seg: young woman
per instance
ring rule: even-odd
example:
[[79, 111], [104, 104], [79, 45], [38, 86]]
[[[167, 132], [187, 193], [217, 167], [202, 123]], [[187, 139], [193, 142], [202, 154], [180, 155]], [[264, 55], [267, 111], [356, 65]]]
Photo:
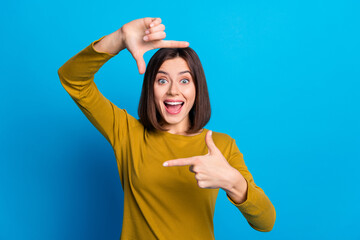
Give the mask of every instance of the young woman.
[[[276, 216], [275, 209], [263, 190], [256, 185], [234, 140], [229, 135], [210, 131], [203, 128], [210, 119], [210, 105], [205, 76], [199, 59], [187, 42], [173, 41], [165, 41], [165, 28], [160, 18], [144, 18], [129, 22], [116, 31], [94, 42], [65, 63], [58, 71], [62, 85], [90, 121], [105, 137], [113, 147], [124, 192], [124, 212], [121, 239], [214, 239], [213, 218], [216, 199], [220, 188], [226, 191], [229, 201], [238, 208], [251, 226], [258, 231], [270, 231], [273, 227]], [[136, 61], [140, 74], [145, 74], [139, 107], [139, 121], [128, 114], [125, 109], [120, 109], [102, 95], [94, 83], [94, 76], [104, 63], [125, 48], [130, 52]], [[161, 47], [150, 60], [145, 73], [145, 64], [143, 57], [144, 52]]]

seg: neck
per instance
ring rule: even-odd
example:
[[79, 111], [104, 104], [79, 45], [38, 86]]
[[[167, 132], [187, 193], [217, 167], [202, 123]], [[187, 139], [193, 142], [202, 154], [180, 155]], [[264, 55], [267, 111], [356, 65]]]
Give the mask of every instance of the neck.
[[171, 125], [166, 125], [166, 128], [169, 129], [167, 132], [172, 134], [188, 136], [194, 136], [199, 134], [204, 130], [202, 129], [195, 133], [187, 133], [188, 127], [184, 129], [180, 128], [178, 128], [175, 126], [171, 127]]
[[185, 135], [190, 135], [185, 132], [190, 128], [190, 121], [188, 118], [187, 120], [177, 124], [169, 124], [167, 123], [163, 124], [163, 127], [169, 130], [166, 131], [172, 134]]

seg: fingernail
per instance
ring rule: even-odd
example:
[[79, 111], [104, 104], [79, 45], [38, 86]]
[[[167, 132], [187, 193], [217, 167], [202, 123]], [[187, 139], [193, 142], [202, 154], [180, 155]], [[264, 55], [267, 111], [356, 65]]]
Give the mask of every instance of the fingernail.
[[149, 40], [148, 39], [148, 36], [144, 36], [143, 39], [145, 41]]
[[152, 23], [151, 22], [150, 27], [153, 27], [155, 25]]
[[147, 30], [146, 29], [145, 34], [149, 34], [150, 32], [151, 31]]
[[169, 163], [165, 162], [164, 161], [163, 166], [167, 167], [165, 166], [168, 166], [168, 164]]
[[210, 136], [212, 136], [212, 131], [210, 129]]

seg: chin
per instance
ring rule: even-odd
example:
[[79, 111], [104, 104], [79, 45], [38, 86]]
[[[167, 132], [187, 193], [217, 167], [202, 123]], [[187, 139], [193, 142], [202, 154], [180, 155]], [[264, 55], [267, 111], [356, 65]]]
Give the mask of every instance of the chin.
[[164, 119], [164, 123], [168, 125], [176, 125], [181, 123], [185, 120], [183, 116], [183, 118], [180, 118], [180, 117], [176, 119], [170, 118], [164, 117], [166, 118], [162, 118]]
[[187, 121], [188, 115], [189, 114], [185, 115], [181, 113], [180, 112], [177, 116], [171, 115], [168, 113], [167, 113], [165, 109], [164, 110], [161, 115], [162, 117], [163, 126], [164, 125], [172, 125], [172, 126], [176, 125], [181, 124]]

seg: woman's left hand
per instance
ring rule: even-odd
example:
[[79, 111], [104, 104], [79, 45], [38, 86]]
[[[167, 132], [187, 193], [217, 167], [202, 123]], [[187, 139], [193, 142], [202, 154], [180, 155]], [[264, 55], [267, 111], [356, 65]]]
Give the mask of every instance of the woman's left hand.
[[163, 166], [167, 167], [178, 166], [185, 166], [190, 165], [189, 170], [195, 174], [195, 178], [199, 187], [202, 188], [208, 188], [212, 189], [217, 188], [221, 188], [225, 190], [225, 191], [229, 191], [233, 188], [235, 184], [239, 182], [239, 178], [243, 178], [244, 179], [238, 170], [232, 167], [225, 158], [220, 151], [216, 146], [212, 138], [212, 131], [208, 131], [205, 138], [206, 144], [208, 148], [208, 154], [200, 156], [196, 156], [187, 158], [182, 158], [173, 160], [169, 160], [164, 162]]

